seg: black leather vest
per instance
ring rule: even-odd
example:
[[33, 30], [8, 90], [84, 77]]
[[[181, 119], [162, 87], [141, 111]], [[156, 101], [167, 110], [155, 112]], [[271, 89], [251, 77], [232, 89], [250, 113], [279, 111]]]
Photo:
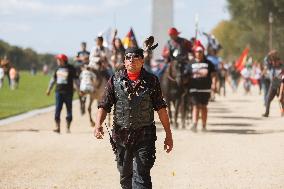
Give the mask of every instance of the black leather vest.
[[134, 92], [130, 92], [127, 87], [128, 79], [127, 79], [116, 74], [113, 81], [114, 85], [115, 97], [117, 100], [114, 106], [114, 124], [119, 127], [130, 129], [136, 129], [142, 127], [149, 126], [153, 125], [154, 121], [154, 112], [152, 102], [150, 95], [151, 92], [146, 83], [145, 80], [139, 81], [141, 82]]

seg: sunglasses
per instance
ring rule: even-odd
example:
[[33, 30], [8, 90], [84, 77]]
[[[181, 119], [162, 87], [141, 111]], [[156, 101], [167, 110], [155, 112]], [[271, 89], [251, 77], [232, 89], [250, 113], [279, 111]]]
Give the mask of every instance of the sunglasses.
[[132, 60], [130, 59], [136, 60], [140, 59], [140, 56], [138, 54], [135, 54], [131, 55], [126, 55], [125, 58], [127, 60]]

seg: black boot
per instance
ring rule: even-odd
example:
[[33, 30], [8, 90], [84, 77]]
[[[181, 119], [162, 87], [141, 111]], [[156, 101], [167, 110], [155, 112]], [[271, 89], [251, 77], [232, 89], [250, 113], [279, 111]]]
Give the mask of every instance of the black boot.
[[70, 128], [71, 124], [72, 123], [67, 121], [66, 132], [67, 133], [71, 133]]
[[263, 117], [269, 117], [269, 114], [267, 113], [262, 114]]
[[81, 109], [81, 115], [84, 115], [85, 113], [85, 106], [86, 100], [86, 96], [81, 96], [80, 99], [81, 107], [80, 111]]
[[60, 122], [56, 122], [56, 129], [52, 130], [55, 131], [53, 132], [60, 133]]

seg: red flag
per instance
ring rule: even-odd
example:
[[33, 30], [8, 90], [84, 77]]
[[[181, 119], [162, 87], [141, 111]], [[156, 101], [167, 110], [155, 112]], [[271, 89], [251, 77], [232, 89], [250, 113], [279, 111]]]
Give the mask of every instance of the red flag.
[[133, 47], [137, 46], [136, 47], [138, 46], [134, 32], [132, 28], [130, 28], [130, 30], [125, 37], [122, 42], [125, 48]]
[[235, 66], [236, 70], [240, 72], [245, 66], [246, 60], [249, 52], [249, 48], [247, 47], [246, 47], [239, 58], [235, 63]]

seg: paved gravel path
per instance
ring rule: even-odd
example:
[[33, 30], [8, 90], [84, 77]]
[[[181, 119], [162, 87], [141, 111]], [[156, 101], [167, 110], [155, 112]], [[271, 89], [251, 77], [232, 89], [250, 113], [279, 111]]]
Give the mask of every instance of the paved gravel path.
[[[229, 93], [227, 98], [218, 97], [216, 102], [210, 103], [209, 110], [208, 133], [201, 132], [193, 133], [189, 130], [190, 126], [185, 129], [174, 129], [174, 151], [167, 155], [163, 150], [164, 132], [158, 120], [157, 129], [158, 133], [157, 148], [157, 160], [152, 171], [153, 189], [220, 188], [241, 188], [270, 189], [284, 188], [284, 118], [280, 117], [279, 109], [276, 99], [271, 105], [271, 117], [265, 119], [260, 116], [264, 109], [261, 97], [254, 90], [252, 95], [235, 94]], [[68, 189], [75, 188], [115, 189], [119, 188], [119, 176], [107, 136], [104, 140], [96, 140], [93, 136], [93, 128], [90, 127], [87, 116], [80, 116], [78, 102], [74, 102], [74, 120], [71, 134], [66, 134], [63, 126], [63, 133], [59, 135], [52, 132], [54, 126], [53, 117], [53, 111], [33, 116], [20, 121], [0, 126], [0, 189], [18, 188], [23, 189], [37, 188], [41, 189], [48, 188]], [[66, 115], [64, 110], [63, 115]]]

